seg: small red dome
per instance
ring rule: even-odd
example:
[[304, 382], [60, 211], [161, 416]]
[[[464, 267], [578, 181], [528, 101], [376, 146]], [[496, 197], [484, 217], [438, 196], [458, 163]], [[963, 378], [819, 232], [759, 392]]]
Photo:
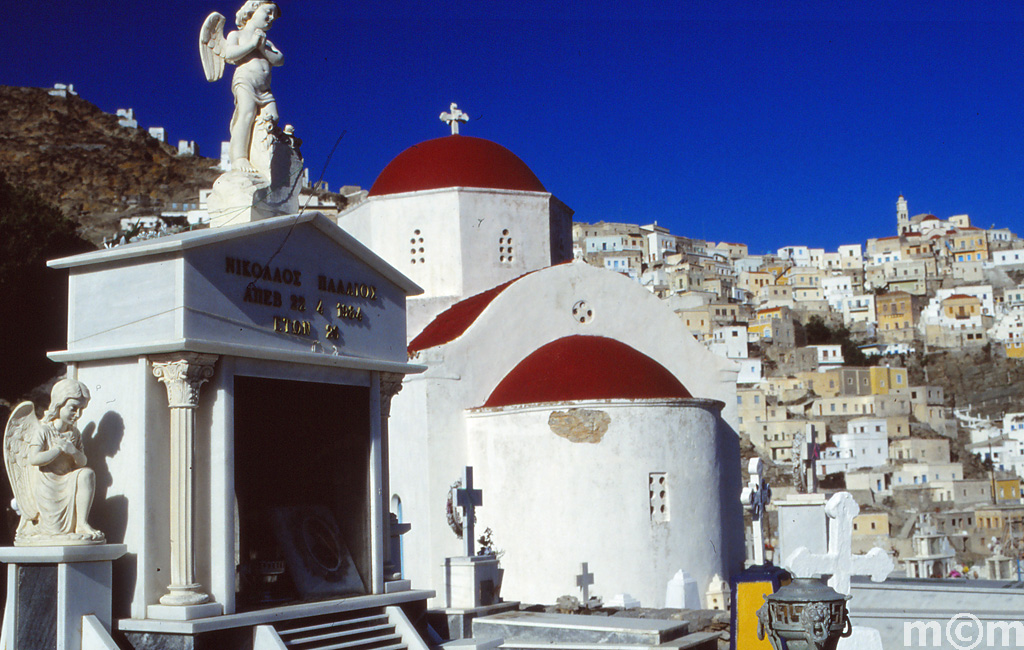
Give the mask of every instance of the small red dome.
[[454, 135], [426, 141], [408, 148], [391, 161], [382, 171], [369, 191], [369, 196], [374, 196], [453, 187], [464, 187], [543, 192], [547, 191], [537, 177], [523, 161], [505, 147], [485, 139], [458, 135]]
[[558, 339], [539, 348], [523, 360], [504, 377], [485, 402], [484, 407], [496, 407], [521, 404], [600, 399], [643, 399], [690, 398], [691, 394], [670, 371], [656, 361], [619, 341], [605, 337], [576, 335]]

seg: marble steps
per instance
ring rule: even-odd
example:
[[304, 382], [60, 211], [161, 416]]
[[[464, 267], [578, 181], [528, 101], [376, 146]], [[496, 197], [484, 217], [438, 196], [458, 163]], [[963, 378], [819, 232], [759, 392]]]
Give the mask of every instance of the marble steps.
[[288, 650], [407, 650], [408, 647], [387, 614], [382, 610], [378, 609], [369, 614], [364, 610], [355, 616], [342, 613], [305, 620], [296, 625], [278, 624], [274, 626], [278, 635]]

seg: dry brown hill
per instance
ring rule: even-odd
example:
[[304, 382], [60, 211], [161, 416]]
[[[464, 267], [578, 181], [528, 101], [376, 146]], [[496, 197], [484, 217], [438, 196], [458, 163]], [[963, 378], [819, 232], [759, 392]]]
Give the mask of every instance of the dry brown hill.
[[82, 236], [97, 244], [117, 230], [120, 217], [139, 212], [153, 213], [170, 208], [172, 203], [196, 203], [200, 189], [210, 187], [219, 174], [212, 159], [177, 155], [176, 149], [153, 138], [145, 130], [120, 127], [116, 116], [106, 113], [77, 95], [64, 98], [49, 96], [46, 89], [0, 86], [0, 169], [12, 184], [32, 189], [46, 200], [55, 204], [68, 216], [80, 224]]

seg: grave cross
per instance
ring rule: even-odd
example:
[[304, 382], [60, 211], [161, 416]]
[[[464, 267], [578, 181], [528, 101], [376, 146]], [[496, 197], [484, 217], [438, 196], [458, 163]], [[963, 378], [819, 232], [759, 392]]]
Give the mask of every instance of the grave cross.
[[459, 122], [468, 122], [469, 116], [458, 108], [456, 103], [451, 103], [449, 112], [442, 112], [440, 115], [440, 120], [448, 123], [451, 128], [452, 135], [455, 135], [459, 134]]
[[756, 565], [764, 565], [763, 515], [771, 499], [771, 489], [767, 482], [762, 477], [763, 463], [759, 457], [749, 459], [748, 470], [750, 476], [748, 487], [744, 488], [741, 497], [745, 506], [751, 509], [752, 523], [754, 561]]
[[852, 521], [861, 510], [849, 492], [839, 492], [831, 497], [825, 507], [826, 514], [831, 520], [828, 527], [828, 552], [823, 555], [814, 555], [805, 547], [798, 547], [787, 559], [787, 566], [796, 577], [811, 577], [815, 575], [832, 575], [827, 584], [842, 594], [850, 595], [850, 576], [855, 575], [870, 575], [874, 582], [883, 581], [894, 568], [893, 560], [883, 549], [874, 548], [865, 555], [852, 555]]
[[483, 505], [482, 491], [473, 487], [473, 470], [471, 466], [465, 466], [462, 480], [462, 486], [456, 490], [456, 504], [463, 509], [463, 540], [466, 557], [473, 557], [475, 553], [474, 546], [475, 541], [474, 532], [474, 509]]
[[576, 585], [582, 589], [583, 601], [585, 607], [589, 600], [589, 589], [590, 585], [594, 584], [594, 574], [588, 571], [588, 563], [581, 563], [581, 573], [576, 576]]

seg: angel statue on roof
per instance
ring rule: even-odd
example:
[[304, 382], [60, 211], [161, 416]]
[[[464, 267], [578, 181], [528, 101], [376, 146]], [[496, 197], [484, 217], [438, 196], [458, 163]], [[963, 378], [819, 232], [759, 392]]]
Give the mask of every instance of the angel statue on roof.
[[200, 54], [207, 80], [213, 82], [223, 77], [225, 62], [236, 66], [232, 81], [235, 108], [230, 125], [230, 156], [232, 169], [247, 173], [259, 173], [250, 160], [253, 142], [268, 141], [279, 118], [275, 100], [270, 90], [271, 68], [283, 64], [283, 54], [266, 38], [266, 32], [280, 15], [280, 8], [271, 0], [247, 0], [237, 13], [235, 19], [237, 30], [224, 35], [225, 17], [216, 12], [211, 13], [204, 22], [200, 35]]
[[91, 396], [85, 384], [67, 377], [57, 382], [52, 389], [50, 404], [41, 421], [36, 417], [33, 402], [22, 402], [12, 411], [4, 435], [4, 461], [20, 518], [14, 542], [15, 546], [61, 546], [105, 543], [105, 535], [87, 523], [94, 496], [96, 481], [94, 471], [87, 467], [80, 432], [75, 425]]

